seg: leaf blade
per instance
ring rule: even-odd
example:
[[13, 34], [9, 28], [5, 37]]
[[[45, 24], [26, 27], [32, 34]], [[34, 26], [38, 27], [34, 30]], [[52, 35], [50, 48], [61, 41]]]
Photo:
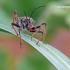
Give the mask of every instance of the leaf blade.
[[[36, 46], [37, 39], [33, 38], [31, 42], [31, 40], [30, 36], [26, 34], [22, 33], [21, 32], [22, 38], [22, 39], [31, 45], [36, 49], [44, 56], [55, 66], [58, 70], [70, 70], [70, 63], [69, 58], [59, 51], [53, 47], [47, 44], [44, 44], [40, 41], [39, 45], [40, 43], [40, 48], [37, 44]], [[13, 29], [9, 27], [2, 24], [0, 24], [0, 29], [6, 32], [12, 33], [12, 34], [16, 35], [16, 34]], [[61, 58], [61, 56], [62, 56], [62, 57]]]

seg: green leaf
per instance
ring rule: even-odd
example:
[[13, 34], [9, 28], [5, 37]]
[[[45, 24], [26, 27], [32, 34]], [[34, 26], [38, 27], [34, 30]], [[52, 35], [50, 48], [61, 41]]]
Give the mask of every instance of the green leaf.
[[[43, 44], [40, 40], [39, 46], [40, 44], [40, 48], [37, 44], [36, 46], [37, 39], [33, 38], [31, 42], [31, 37], [29, 35], [22, 33], [21, 32], [22, 38], [22, 39], [31, 45], [36, 49], [44, 56], [55, 66], [58, 70], [70, 70], [70, 62], [68, 57], [66, 56], [61, 52], [50, 45], [48, 44]], [[16, 34], [12, 28], [4, 25], [2, 24], [0, 24], [0, 32], [2, 30], [3, 31], [11, 33], [15, 35], [16, 35]]]

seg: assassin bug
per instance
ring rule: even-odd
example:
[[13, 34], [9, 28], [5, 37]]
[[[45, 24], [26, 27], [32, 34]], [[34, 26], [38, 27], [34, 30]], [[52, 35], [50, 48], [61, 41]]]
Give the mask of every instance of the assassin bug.
[[[15, 10], [13, 16], [13, 20], [11, 24], [12, 26], [12, 27], [16, 33], [18, 37], [19, 35], [20, 39], [20, 48], [22, 44], [22, 38], [20, 32], [22, 30], [26, 29], [31, 32], [33, 32], [32, 37], [31, 35], [31, 40], [33, 36], [34, 37], [37, 33], [41, 33], [41, 34], [36, 44], [38, 44], [41, 39], [43, 38], [43, 43], [46, 36], [46, 23], [42, 23], [37, 26], [33, 26], [33, 25], [35, 22], [32, 18], [31, 19], [32, 15], [36, 9], [38, 9], [42, 7], [43, 7], [45, 6], [41, 6], [36, 8], [32, 11], [32, 12], [30, 16], [31, 17], [27, 17], [25, 10], [24, 12], [25, 16], [23, 17], [18, 17], [17, 12]], [[40, 30], [41, 26], [43, 26], [44, 24], [44, 32]], [[19, 28], [19, 32], [17, 32], [14, 26], [18, 27]]]

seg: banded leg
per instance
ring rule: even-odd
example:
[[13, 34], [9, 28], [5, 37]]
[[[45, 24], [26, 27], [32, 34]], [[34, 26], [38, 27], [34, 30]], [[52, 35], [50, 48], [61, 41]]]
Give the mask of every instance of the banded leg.
[[18, 35], [19, 35], [14, 26], [15, 26], [19, 28], [21, 27], [19, 25], [15, 23], [11, 23], [12, 27], [16, 33], [18, 37]]
[[43, 23], [39, 26], [43, 26], [44, 24], [44, 31], [43, 40], [43, 44], [46, 37], [46, 30], [47, 28], [46, 23]]
[[44, 40], [46, 36], [46, 27], [46, 23], [42, 23], [38, 26], [36, 26], [28, 29], [30, 32], [34, 30], [36, 30], [31, 37], [32, 40], [32, 36], [33, 37], [40, 31], [40, 27], [44, 25], [45, 25], [44, 27], [44, 31], [43, 35], [41, 35], [38, 40], [37, 44], [38, 44], [42, 37], [43, 36], [43, 42], [44, 44]]
[[[17, 14], [17, 13], [18, 12], [14, 11], [12, 24], [11, 23], [12, 27], [16, 33], [18, 36], [18, 34], [14, 26], [19, 27], [18, 23]], [[14, 23], [14, 19], [16, 22], [17, 23]]]
[[19, 29], [19, 33], [20, 41], [20, 49], [22, 46], [22, 38], [20, 33], [21, 29]]
[[41, 40], [43, 36], [43, 32], [41, 31], [36, 32], [38, 31], [37, 30], [33, 30], [29, 32], [34, 32], [32, 36], [33, 36], [37, 33], [42, 33], [41, 34], [39, 38], [37, 43], [35, 44], [38, 44], [40, 40]]
[[13, 24], [15, 19], [16, 21], [17, 16], [17, 12], [15, 11], [14, 10], [13, 19]]

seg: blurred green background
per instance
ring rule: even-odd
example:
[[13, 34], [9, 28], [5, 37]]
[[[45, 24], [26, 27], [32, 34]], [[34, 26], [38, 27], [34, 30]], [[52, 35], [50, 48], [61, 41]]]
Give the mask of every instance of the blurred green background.
[[[45, 42], [53, 46], [62, 52], [67, 56], [70, 58], [70, 53], [69, 55], [70, 51], [70, 8], [66, 9], [67, 8], [58, 8], [58, 6], [69, 6], [70, 4], [70, 0], [37, 0], [39, 1], [35, 0], [0, 0], [0, 23], [3, 24], [7, 25], [7, 26], [11, 27], [11, 24], [13, 15], [13, 11], [16, 10], [18, 12], [20, 12], [25, 10], [27, 15], [30, 16], [31, 13], [33, 9], [43, 5], [46, 5], [46, 7], [41, 8], [35, 11], [33, 15], [32, 14], [32, 18], [35, 20], [35, 24], [33, 25], [38, 25], [43, 22], [46, 22], [47, 24], [47, 33]], [[0, 32], [0, 70], [57, 70], [49, 61], [36, 50], [31, 46], [24, 41], [23, 42], [22, 50], [21, 48], [20, 50], [19, 39], [19, 38], [10, 34], [6, 33]], [[25, 31], [27, 30], [23, 31], [23, 32], [28, 34], [31, 35], [33, 34], [28, 32], [29, 31]], [[20, 17], [24, 16], [24, 13], [22, 13], [17, 15]], [[37, 34], [36, 38], [40, 37]]]

